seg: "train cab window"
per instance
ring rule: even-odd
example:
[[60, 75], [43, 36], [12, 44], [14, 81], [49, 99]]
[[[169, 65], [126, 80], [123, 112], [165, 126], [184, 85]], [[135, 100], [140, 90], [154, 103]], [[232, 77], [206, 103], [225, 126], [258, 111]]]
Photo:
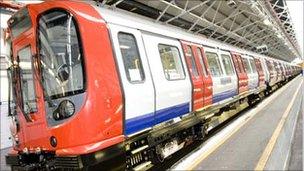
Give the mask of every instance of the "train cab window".
[[124, 65], [127, 78], [131, 83], [142, 82], [145, 78], [144, 72], [143, 68], [135, 38], [132, 34], [124, 33], [120, 32], [119, 34], [118, 32], [118, 37], [120, 49], [123, 60]]
[[225, 68], [226, 74], [227, 75], [229, 76], [234, 74], [234, 70], [231, 59], [229, 55], [222, 54], [221, 56], [224, 68]]
[[203, 56], [200, 48], [198, 46], [197, 48], [197, 52], [200, 63], [202, 67], [202, 71], [205, 76], [207, 75], [207, 72], [204, 61], [203, 60]]
[[250, 66], [250, 64], [247, 58], [243, 58], [243, 60], [242, 58], [243, 62], [246, 73], [252, 73]]
[[79, 94], [84, 92], [85, 86], [84, 68], [81, 41], [77, 23], [73, 16], [64, 10], [52, 10], [46, 12], [39, 18], [38, 33], [38, 38], [39, 53], [41, 61], [41, 66], [42, 82], [45, 90], [44, 94], [53, 99]]
[[221, 76], [223, 73], [220, 63], [220, 61], [218, 55], [215, 53], [210, 52], [206, 52], [207, 60], [210, 71], [212, 76]]
[[179, 50], [178, 49], [178, 48], [173, 46], [161, 44], [159, 44], [158, 47], [162, 64], [166, 79], [169, 80], [176, 80], [183, 79], [185, 78], [185, 74], [183, 68]]
[[252, 73], [257, 73], [256, 64], [255, 66], [255, 61], [253, 59], [249, 59], [252, 70]]
[[28, 46], [18, 52], [19, 61], [20, 71], [21, 83], [23, 106], [23, 111], [27, 114], [32, 113], [37, 111], [36, 97], [33, 76], [32, 57], [31, 53], [30, 46]]
[[190, 46], [186, 46], [186, 57], [190, 59], [189, 60], [191, 63], [191, 70], [195, 77], [199, 76], [198, 75], [198, 72], [195, 61], [193, 54], [192, 48]]

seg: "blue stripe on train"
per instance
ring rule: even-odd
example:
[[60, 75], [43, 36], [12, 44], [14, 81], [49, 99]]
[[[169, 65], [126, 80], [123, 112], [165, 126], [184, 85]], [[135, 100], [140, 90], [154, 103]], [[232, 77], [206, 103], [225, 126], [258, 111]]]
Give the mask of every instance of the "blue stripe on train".
[[184, 103], [182, 104], [163, 109], [156, 111], [156, 114], [152, 113], [147, 114], [136, 117], [135, 118], [127, 119], [125, 125], [125, 134], [130, 134], [135, 133], [146, 128], [148, 128], [160, 123], [174, 118], [189, 113], [189, 103]]
[[237, 95], [237, 90], [233, 89], [234, 90], [230, 90], [223, 92], [222, 92], [218, 94], [213, 95], [213, 99], [212, 97], [213, 103], [215, 103], [221, 101], [234, 96]]

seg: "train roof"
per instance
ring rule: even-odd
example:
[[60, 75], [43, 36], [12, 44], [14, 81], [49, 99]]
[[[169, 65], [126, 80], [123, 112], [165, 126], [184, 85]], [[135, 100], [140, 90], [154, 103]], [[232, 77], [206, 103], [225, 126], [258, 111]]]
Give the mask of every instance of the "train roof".
[[288, 62], [282, 60], [276, 59], [260, 54], [250, 51], [246, 50], [224, 43], [207, 38], [201, 35], [195, 35], [187, 32], [178, 27], [174, 26], [168, 26], [161, 23], [155, 23], [152, 19], [116, 8], [114, 9], [108, 6], [101, 7], [91, 3], [94, 7], [100, 14], [105, 21], [107, 23], [119, 25], [144, 31], [164, 36], [178, 39], [188, 41], [194, 43], [200, 44], [206, 46], [217, 48], [224, 50], [235, 52], [241, 54], [245, 54], [251, 56], [262, 58], [266, 58], [279, 61], [286, 63]]

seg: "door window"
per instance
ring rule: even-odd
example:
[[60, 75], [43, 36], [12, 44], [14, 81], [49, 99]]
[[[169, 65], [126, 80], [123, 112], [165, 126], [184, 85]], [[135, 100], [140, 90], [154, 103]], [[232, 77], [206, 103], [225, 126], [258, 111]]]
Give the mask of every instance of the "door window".
[[197, 48], [197, 52], [199, 60], [201, 64], [203, 73], [206, 77], [207, 74], [206, 67], [205, 66], [205, 62], [204, 64], [202, 53], [200, 48]]
[[118, 33], [118, 37], [120, 49], [122, 56], [124, 64], [126, 75], [127, 78], [131, 83], [142, 82], [145, 78], [144, 72], [143, 68], [135, 38], [132, 34], [124, 33]]
[[26, 114], [36, 112], [37, 110], [36, 97], [34, 84], [33, 75], [33, 70], [31, 57], [32, 57], [31, 53], [30, 46], [28, 46], [18, 52], [19, 62], [20, 70], [21, 84], [22, 94], [23, 110]]
[[263, 71], [261, 63], [257, 58], [256, 61], [256, 67], [259, 72], [262, 72]]
[[243, 62], [246, 73], [252, 73], [249, 62], [247, 58], [243, 58]]
[[237, 59], [240, 69], [241, 73], [246, 73], [246, 71], [245, 71], [243, 63], [241, 58], [240, 55]]
[[180, 53], [177, 47], [168, 45], [160, 44], [159, 43], [158, 47], [161, 59], [162, 64], [166, 79], [171, 80], [176, 80], [183, 79], [185, 78], [185, 74], [183, 68], [181, 60]]
[[191, 68], [192, 72], [196, 78], [198, 76], [198, 72], [194, 58], [193, 53], [193, 52], [190, 46], [186, 46], [186, 57], [190, 59], [189, 60], [191, 63]]
[[227, 75], [229, 76], [234, 74], [234, 71], [232, 63], [229, 55], [222, 54], [221, 56], [224, 68], [225, 68], [226, 74]]
[[237, 73], [241, 73], [241, 70], [238, 59], [236, 58], [238, 58], [235, 54], [233, 57], [234, 61], [233, 59], [235, 65], [234, 65], [237, 72]]
[[220, 63], [220, 61], [218, 55], [215, 53], [210, 52], [206, 52], [207, 60], [209, 66], [210, 72], [211, 70], [211, 75], [216, 77], [217, 76], [221, 76], [223, 73]]
[[250, 60], [250, 64], [252, 69], [252, 73], [257, 73], [257, 71], [255, 63], [253, 59], [248, 59]]

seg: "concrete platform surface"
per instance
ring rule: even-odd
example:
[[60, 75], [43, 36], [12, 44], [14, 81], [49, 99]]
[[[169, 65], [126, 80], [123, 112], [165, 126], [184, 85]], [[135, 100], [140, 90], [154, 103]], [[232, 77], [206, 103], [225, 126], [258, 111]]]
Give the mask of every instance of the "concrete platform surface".
[[[244, 121], [249, 120], [237, 130], [232, 132], [231, 136], [224, 140], [222, 144], [213, 146], [208, 144], [208, 141], [212, 141], [213, 136], [204, 144], [191, 154], [182, 159], [179, 163], [172, 167], [173, 170], [250, 170], [254, 170], [259, 162], [261, 157], [273, 134], [282, 118], [288, 106], [291, 106], [288, 117], [284, 120], [287, 122], [288, 118], [294, 117], [294, 125], [295, 125], [297, 117], [300, 111], [301, 103], [301, 99], [303, 98], [304, 88], [302, 81], [303, 77], [297, 77], [288, 84], [281, 88], [285, 90], [283, 91], [278, 90], [276, 97], [252, 116], [252, 118], [245, 118]], [[298, 168], [303, 168], [299, 164], [302, 160], [302, 148], [299, 135], [302, 130], [302, 126], [297, 126], [297, 133], [294, 133], [294, 137], [292, 150], [285, 150], [287, 151], [291, 151], [290, 165], [287, 160], [285, 161], [275, 161], [278, 162], [284, 162], [286, 163], [281, 163], [277, 166], [268, 162], [275, 160], [277, 156], [272, 156], [271, 152], [265, 166], [265, 169], [282, 167], [287, 165], [287, 168], [298, 170]], [[279, 152], [288, 147], [280, 146], [277, 145], [279, 141], [276, 141], [274, 148], [272, 152], [277, 151], [280, 147]], [[292, 105], [290, 103], [294, 95], [296, 99]], [[292, 142], [292, 134], [288, 140], [288, 141]], [[202, 150], [205, 146], [209, 146], [208, 149]], [[281, 133], [286, 132], [283, 128]], [[213, 135], [217, 138], [220, 139], [217, 135]], [[287, 123], [291, 126], [291, 121]], [[285, 135], [282, 137], [287, 137], [290, 135]], [[210, 151], [210, 147], [215, 149]], [[280, 154], [282, 155], [288, 156], [288, 154]], [[298, 85], [302, 83], [300, 88]], [[284, 142], [285, 145], [288, 142]], [[202, 153], [200, 154], [194, 154], [196, 153]], [[220, 132], [216, 134], [221, 134]], [[302, 110], [301, 113], [303, 115]]]
[[[289, 88], [258, 113], [246, 124], [231, 137], [221, 146], [217, 150], [211, 154], [196, 167], [195, 166], [195, 170], [254, 170], [260, 158], [279, 122], [297, 88], [301, 80], [297, 79], [298, 80], [293, 81]], [[301, 100], [299, 100], [294, 103], [293, 107], [298, 107]], [[303, 94], [302, 90], [297, 96], [297, 99], [301, 99]], [[292, 113], [293, 115], [298, 114], [296, 113]], [[301, 89], [303, 90], [303, 84]]]
[[303, 170], [303, 120], [304, 96], [302, 96], [302, 100], [301, 109], [300, 109], [298, 118], [296, 126], [295, 133], [291, 148], [290, 159], [289, 161], [288, 170]]

